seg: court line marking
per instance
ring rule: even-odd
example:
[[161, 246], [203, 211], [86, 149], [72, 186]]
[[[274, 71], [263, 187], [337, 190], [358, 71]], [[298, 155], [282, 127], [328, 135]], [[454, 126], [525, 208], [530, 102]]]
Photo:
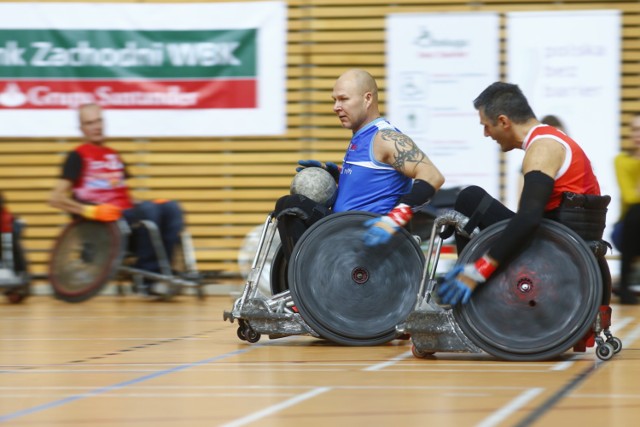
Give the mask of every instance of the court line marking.
[[544, 391], [544, 388], [532, 388], [523, 392], [504, 406], [482, 421], [475, 427], [491, 427], [497, 425], [525, 405]]
[[623, 352], [625, 348], [625, 347], [630, 346], [629, 345], [637, 340], [640, 336], [640, 325], [635, 328], [628, 334], [624, 335], [624, 338], [621, 338], [623, 344], [622, 349]]
[[369, 366], [361, 370], [364, 371], [377, 371], [396, 364], [398, 362], [406, 359], [412, 355], [412, 351], [408, 351], [390, 359], [388, 361]]
[[574, 355], [569, 358], [571, 359], [561, 362], [555, 364], [548, 369], [551, 371], [563, 371], [568, 369], [575, 364], [575, 361], [581, 358], [581, 356], [575, 355]]
[[630, 323], [634, 320], [635, 320], [635, 317], [631, 317], [630, 316], [622, 318], [618, 321], [613, 321], [610, 329], [613, 331], [619, 331], [623, 329]]
[[331, 390], [331, 387], [319, 387], [280, 403], [276, 404], [253, 413], [243, 417], [224, 424], [220, 427], [240, 427], [269, 416], [282, 410], [295, 405], [301, 402], [314, 397]]
[[14, 419], [53, 408], [82, 399], [95, 396], [119, 389], [165, 375], [202, 365], [245, 353], [261, 346], [257, 345], [243, 349], [237, 350], [217, 356], [199, 361], [178, 366], [133, 379], [107, 386], [97, 388], [84, 393], [75, 395], [27, 408], [4, 415], [0, 415], [0, 422], [8, 421]]
[[[89, 368], [104, 367], [119, 367], [123, 368], [132, 367], [159, 367], [164, 366], [168, 367], [182, 365], [179, 363], [132, 363], [127, 362], [119, 363], [96, 363], [86, 362], [81, 364], [64, 362], [66, 363], [36, 364], [10, 364], [0, 365], [0, 367], [7, 367], [16, 368], [21, 367], [42, 368], [47, 367], [56, 368], [73, 367], [80, 369], [85, 367]], [[366, 367], [375, 366], [368, 363], [348, 363], [326, 362], [285, 361], [279, 362], [247, 362], [242, 364], [243, 368], [252, 367], [269, 367], [278, 366], [283, 367], [289, 365], [309, 367], [360, 367], [364, 366]], [[539, 370], [545, 366], [545, 362], [532, 363], [518, 362], [489, 362], [483, 361], [481, 370], [487, 367], [495, 368], [504, 367], [512, 367], [525, 368], [530, 367]], [[441, 367], [478, 367], [479, 362], [470, 363], [444, 362], [438, 359], [432, 363], [423, 361], [403, 364], [403, 366], [417, 367], [418, 366], [422, 367], [428, 364]]]
[[527, 427], [533, 424], [541, 417], [548, 412], [582, 383], [596, 370], [599, 364], [596, 362], [576, 375], [563, 387], [547, 399], [540, 405], [532, 410], [526, 417], [515, 425], [515, 427]]

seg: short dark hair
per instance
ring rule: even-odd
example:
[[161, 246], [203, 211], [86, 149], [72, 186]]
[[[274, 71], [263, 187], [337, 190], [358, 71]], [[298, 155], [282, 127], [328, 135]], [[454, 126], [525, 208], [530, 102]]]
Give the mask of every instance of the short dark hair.
[[540, 120], [541, 123], [545, 124], [561, 129], [561, 130], [565, 128], [565, 127], [562, 121], [557, 116], [553, 115], [550, 114], [543, 117]]
[[483, 109], [485, 116], [495, 124], [499, 115], [507, 115], [514, 123], [522, 123], [536, 117], [526, 98], [518, 86], [514, 84], [499, 82], [495, 82], [482, 91], [482, 92], [473, 102], [474, 107], [478, 110]]

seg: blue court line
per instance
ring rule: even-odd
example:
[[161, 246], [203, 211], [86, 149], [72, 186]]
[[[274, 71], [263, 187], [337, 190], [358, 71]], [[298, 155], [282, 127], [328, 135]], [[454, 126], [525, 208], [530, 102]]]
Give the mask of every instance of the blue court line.
[[67, 404], [81, 399], [95, 396], [119, 389], [148, 380], [194, 367], [218, 361], [229, 357], [238, 355], [249, 351], [256, 346], [250, 348], [238, 350], [214, 357], [164, 370], [137, 378], [112, 385], [95, 389], [95, 390], [46, 403], [14, 412], [9, 414], [0, 416], [0, 422], [4, 422], [10, 420]]

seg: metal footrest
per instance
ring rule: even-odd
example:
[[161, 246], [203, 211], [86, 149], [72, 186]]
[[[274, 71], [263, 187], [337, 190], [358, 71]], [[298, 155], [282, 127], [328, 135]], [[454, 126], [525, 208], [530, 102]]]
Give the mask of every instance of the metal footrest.
[[482, 351], [466, 337], [459, 327], [454, 318], [451, 310], [416, 310], [411, 313], [407, 319], [405, 329], [411, 336], [414, 347], [414, 354], [419, 355], [427, 355], [439, 352], [460, 352], [481, 353]]
[[[268, 300], [258, 297], [256, 298], [248, 299], [240, 306], [240, 299], [234, 304], [234, 308], [231, 312], [225, 311], [223, 315], [224, 321], [228, 320], [233, 323], [234, 320], [239, 320], [240, 325], [240, 329], [250, 329], [260, 334], [268, 335], [271, 338], [275, 338], [293, 335], [310, 335], [316, 337], [320, 337], [302, 318], [299, 314], [281, 304], [273, 304], [275, 300]], [[244, 336], [239, 331], [239, 336]]]

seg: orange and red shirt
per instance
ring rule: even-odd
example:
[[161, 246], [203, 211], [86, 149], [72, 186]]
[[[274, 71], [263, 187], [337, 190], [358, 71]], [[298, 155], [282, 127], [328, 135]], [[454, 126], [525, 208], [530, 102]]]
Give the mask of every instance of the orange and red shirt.
[[530, 130], [523, 142], [523, 149], [526, 151], [536, 140], [543, 139], [553, 139], [562, 144], [565, 148], [565, 159], [560, 169], [554, 179], [554, 187], [551, 195], [545, 207], [545, 211], [549, 211], [558, 207], [562, 200], [562, 196], [563, 192], [571, 192], [579, 194], [601, 195], [599, 184], [595, 175], [590, 161], [580, 146], [572, 139], [561, 131], [551, 126], [545, 125], [538, 125]]
[[69, 180], [73, 183], [73, 193], [75, 198], [85, 203], [101, 204], [108, 203], [126, 210], [134, 206], [125, 181], [127, 177], [125, 165], [117, 151], [110, 148], [89, 143], [84, 143], [70, 153], [64, 165], [62, 178]]

